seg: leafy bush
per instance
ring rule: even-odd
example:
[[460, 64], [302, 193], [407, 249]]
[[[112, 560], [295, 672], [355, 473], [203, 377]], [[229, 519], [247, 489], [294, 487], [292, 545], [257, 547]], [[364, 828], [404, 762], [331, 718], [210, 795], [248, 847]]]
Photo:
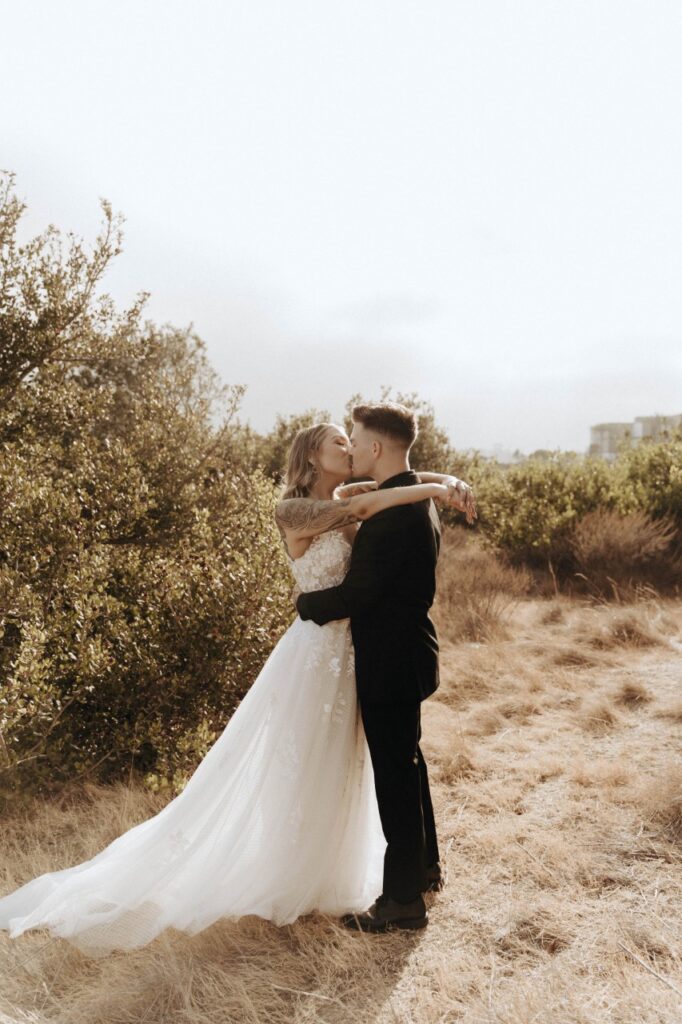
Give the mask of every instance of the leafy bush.
[[[105, 203], [103, 228], [91, 253], [70, 236], [67, 243], [53, 227], [21, 247], [16, 229], [23, 210], [7, 177], [0, 192], [0, 788], [6, 793], [29, 783], [44, 787], [85, 774], [98, 779], [120, 778], [133, 767], [145, 772], [149, 785], [178, 787], [221, 729], [255, 676], [291, 613], [286, 562], [272, 517], [276, 489], [260, 472], [245, 472], [239, 463], [233, 419], [242, 389], [219, 386], [204, 356], [203, 343], [190, 332], [140, 321], [144, 295], [122, 315], [96, 290], [106, 268], [120, 248], [120, 226]], [[224, 413], [220, 427], [213, 426], [216, 406]]]
[[504, 552], [517, 564], [546, 568], [561, 572], [571, 563], [568, 541], [574, 523], [588, 511], [612, 502], [609, 465], [597, 459], [579, 459], [571, 454], [557, 452], [547, 459], [532, 459], [505, 469], [494, 463], [483, 464], [476, 472], [473, 480], [479, 504], [479, 527], [491, 543]]
[[616, 507], [624, 514], [638, 509], [649, 513], [653, 518], [670, 517], [676, 524], [678, 529], [682, 529], [682, 432], [676, 431], [668, 439], [660, 441], [643, 440], [633, 448], [623, 448], [613, 467], [613, 490]]
[[287, 454], [295, 435], [300, 429], [324, 422], [333, 422], [329, 412], [312, 408], [303, 413], [288, 416], [278, 415], [273, 429], [266, 434], [259, 434], [249, 426], [238, 424], [233, 433], [233, 448], [243, 468], [260, 469], [279, 486], [282, 482], [285, 474]]
[[[643, 442], [634, 448], [624, 448], [613, 464], [597, 458], [554, 452], [506, 468], [491, 461], [471, 460], [469, 478], [478, 499], [479, 517], [476, 527], [487, 543], [515, 563], [552, 576], [555, 586], [576, 583], [576, 573], [592, 576], [600, 594], [613, 589], [605, 577], [609, 576], [626, 587], [629, 579], [633, 586], [655, 578], [655, 586], [668, 590], [679, 582], [677, 559], [682, 518], [682, 441], [676, 437], [659, 442]], [[668, 538], [656, 558], [643, 553], [658, 535]], [[618, 534], [609, 539], [609, 523]], [[588, 573], [585, 559], [591, 559]], [[598, 511], [604, 520], [594, 517]]]

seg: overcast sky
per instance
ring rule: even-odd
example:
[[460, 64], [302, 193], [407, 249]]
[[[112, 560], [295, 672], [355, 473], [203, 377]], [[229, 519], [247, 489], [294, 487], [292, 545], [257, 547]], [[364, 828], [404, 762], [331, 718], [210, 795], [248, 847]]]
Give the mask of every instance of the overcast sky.
[[195, 0], [26, 0], [3, 4], [0, 26], [0, 167], [17, 172], [17, 190], [29, 205], [24, 229], [33, 234], [50, 223], [93, 239], [100, 219], [100, 195], [126, 216], [124, 248], [105, 284], [122, 305], [143, 289], [152, 293], [147, 315], [160, 322], [194, 325], [223, 381], [248, 385], [241, 417], [266, 430], [277, 415], [321, 406], [338, 418], [351, 393], [377, 396], [382, 383], [429, 399], [457, 447], [585, 450], [591, 423], [682, 411], [682, 10], [676, 0]]

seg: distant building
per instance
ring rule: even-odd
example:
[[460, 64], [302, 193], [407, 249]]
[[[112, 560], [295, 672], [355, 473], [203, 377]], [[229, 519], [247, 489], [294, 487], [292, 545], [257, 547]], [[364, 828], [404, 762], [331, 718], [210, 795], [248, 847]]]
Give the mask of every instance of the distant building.
[[674, 431], [682, 426], [682, 414], [667, 416], [658, 416], [636, 417], [633, 424], [633, 431], [632, 435], [633, 443], [644, 438], [650, 438], [654, 440], [663, 440]]
[[501, 465], [511, 465], [523, 461], [525, 458], [524, 454], [518, 450], [513, 451], [498, 443], [491, 447], [478, 449], [479, 453], [484, 457], [495, 461]]
[[618, 448], [623, 442], [632, 437], [633, 423], [614, 422], [598, 424], [590, 428], [590, 443], [588, 451], [588, 455], [597, 455], [609, 460], [615, 458]]
[[620, 446], [629, 441], [632, 446], [644, 439], [661, 440], [670, 435], [677, 429], [682, 428], [682, 414], [667, 416], [656, 415], [636, 417], [631, 423], [606, 423], [595, 425], [590, 428], [590, 443], [587, 454], [599, 456], [608, 460], [614, 460]]

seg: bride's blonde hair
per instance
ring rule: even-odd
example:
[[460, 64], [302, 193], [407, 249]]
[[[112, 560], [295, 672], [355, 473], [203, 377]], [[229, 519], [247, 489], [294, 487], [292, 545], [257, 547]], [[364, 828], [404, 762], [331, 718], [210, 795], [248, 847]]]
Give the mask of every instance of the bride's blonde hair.
[[318, 451], [329, 430], [334, 428], [335, 424], [323, 423], [300, 429], [295, 436], [288, 454], [288, 458], [281, 499], [285, 499], [297, 497], [306, 497], [317, 476], [317, 470], [310, 460], [311, 454]]

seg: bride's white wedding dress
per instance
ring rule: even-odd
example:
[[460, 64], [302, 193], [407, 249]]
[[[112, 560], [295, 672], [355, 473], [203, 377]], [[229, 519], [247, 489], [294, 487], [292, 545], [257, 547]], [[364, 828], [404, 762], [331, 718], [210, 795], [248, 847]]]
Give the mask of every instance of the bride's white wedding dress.
[[[90, 860], [64, 870], [43, 874], [0, 900], [0, 926], [14, 938], [30, 928], [46, 928], [94, 957], [113, 949], [130, 949], [144, 945], [169, 926], [194, 935], [220, 918], [255, 914], [281, 925], [314, 910], [334, 914], [363, 910], [380, 893], [385, 842], [378, 816], [370, 758], [356, 703], [353, 650], [348, 619], [321, 626], [297, 618], [274, 648], [259, 675], [221, 734], [179, 795], [152, 818], [130, 829]], [[340, 531], [318, 535], [291, 568], [303, 592], [339, 584], [346, 572], [351, 546]]]

